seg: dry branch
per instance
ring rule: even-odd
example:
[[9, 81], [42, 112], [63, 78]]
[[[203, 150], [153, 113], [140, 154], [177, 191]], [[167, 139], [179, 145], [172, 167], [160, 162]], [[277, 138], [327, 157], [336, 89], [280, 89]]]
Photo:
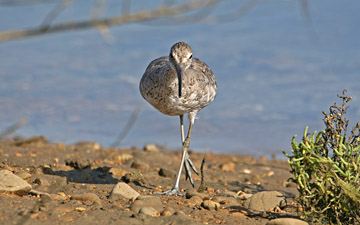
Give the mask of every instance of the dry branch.
[[221, 0], [197, 0], [189, 2], [180, 5], [172, 6], [162, 6], [158, 8], [151, 10], [147, 10], [131, 13], [121, 15], [109, 18], [101, 19], [93, 19], [89, 21], [85, 21], [65, 23], [53, 25], [48, 25], [44, 24], [38, 28], [34, 28], [19, 30], [12, 30], [8, 31], [0, 32], [0, 42], [28, 37], [60, 32], [65, 31], [87, 29], [95, 27], [105, 27], [124, 24], [126, 23], [147, 21], [161, 18], [166, 17], [176, 16], [190, 11], [198, 9], [220, 2]]

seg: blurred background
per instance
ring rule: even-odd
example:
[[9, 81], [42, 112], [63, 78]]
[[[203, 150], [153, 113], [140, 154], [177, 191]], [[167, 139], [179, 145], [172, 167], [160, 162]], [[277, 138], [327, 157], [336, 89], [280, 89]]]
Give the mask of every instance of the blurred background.
[[[281, 0], [266, 1], [256, 0], [228, 0], [220, 1], [166, 17], [130, 21], [118, 25], [69, 30], [1, 41], [0, 46], [0, 132], [24, 117], [28, 123], [16, 131], [16, 135], [24, 136], [43, 135], [52, 142], [61, 142], [69, 144], [79, 141], [95, 141], [107, 147], [113, 143], [129, 122], [132, 114], [136, 121], [119, 147], [142, 146], [149, 143], [156, 143], [174, 149], [180, 149], [179, 117], [166, 116], [152, 108], [140, 95], [138, 88], [139, 80], [151, 60], [169, 53], [170, 47], [178, 41], [184, 41], [192, 46], [194, 56], [203, 60], [211, 67], [218, 81], [218, 94], [214, 102], [200, 112], [193, 131], [191, 149], [200, 152], [204, 151], [258, 155], [270, 155], [274, 153], [281, 157], [281, 150], [290, 151], [291, 137], [295, 134], [301, 136], [307, 124], [310, 132], [324, 128], [322, 111], [328, 111], [329, 106], [339, 100], [336, 96], [346, 89], [353, 100], [349, 105], [348, 117], [351, 127], [360, 119], [360, 28], [360, 1], [320, 0], [316, 1], [296, 0], [289, 1]], [[0, 36], [11, 30], [36, 29], [42, 26], [53, 26], [133, 14], [138, 12], [155, 10], [162, 7], [172, 8], [192, 1], [137, 1], [99, 0], [95, 1], [77, 0], [52, 1], [48, 0], [0, 0]], [[134, 113], [139, 106], [141, 110], [137, 117]]]

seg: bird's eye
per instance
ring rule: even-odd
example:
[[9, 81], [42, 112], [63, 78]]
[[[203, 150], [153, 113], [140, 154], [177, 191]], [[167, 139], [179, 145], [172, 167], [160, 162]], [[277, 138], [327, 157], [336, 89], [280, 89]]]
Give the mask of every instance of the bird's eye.
[[192, 59], [192, 55], [190, 55], [189, 59]]

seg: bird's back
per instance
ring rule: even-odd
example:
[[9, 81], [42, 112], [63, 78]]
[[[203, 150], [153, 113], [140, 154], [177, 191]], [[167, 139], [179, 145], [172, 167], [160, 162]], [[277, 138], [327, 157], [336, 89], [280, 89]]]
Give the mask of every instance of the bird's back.
[[168, 115], [183, 115], [190, 112], [196, 112], [203, 108], [212, 102], [216, 95], [217, 85], [215, 77], [210, 68], [203, 62], [197, 58], [193, 58], [190, 67], [185, 70], [185, 73], [182, 79], [182, 96], [179, 98], [178, 91], [178, 79], [175, 69], [171, 67], [168, 56], [164, 56], [152, 61], [147, 68], [140, 82], [140, 92], [144, 99], [161, 112]]

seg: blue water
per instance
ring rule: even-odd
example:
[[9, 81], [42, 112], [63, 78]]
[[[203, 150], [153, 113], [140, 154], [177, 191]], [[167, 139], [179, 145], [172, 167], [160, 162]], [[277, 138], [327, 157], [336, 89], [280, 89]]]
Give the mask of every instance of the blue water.
[[[260, 1], [244, 15], [225, 23], [214, 23], [222, 16], [241, 7], [246, 1], [233, 1], [221, 2], [208, 17], [195, 23], [173, 24], [166, 20], [159, 20], [143, 23], [135, 23], [109, 28], [116, 42], [109, 44], [95, 29], [60, 33], [0, 43], [0, 132], [22, 117], [28, 118], [28, 124], [16, 132], [21, 136], [44, 135], [53, 142], [73, 143], [82, 140], [96, 141], [108, 147], [124, 127], [132, 112], [138, 105], [142, 106], [141, 115], [120, 147], [139, 146], [149, 143], [157, 143], [173, 148], [180, 148], [179, 118], [162, 115], [141, 98], [138, 89], [138, 83], [148, 63], [154, 58], [168, 54], [170, 46], [178, 41], [185, 41], [192, 46], [194, 56], [202, 59], [213, 69], [218, 82], [218, 94], [214, 102], [200, 112], [193, 131], [191, 148], [197, 151], [255, 154], [281, 154], [281, 150], [290, 150], [291, 137], [295, 134], [302, 135], [304, 127], [308, 125], [310, 131], [324, 129], [321, 111], [328, 111], [328, 107], [339, 99], [335, 96], [345, 88], [349, 90], [348, 94], [353, 97], [348, 114], [352, 126], [360, 119], [360, 13], [360, 1], [355, 0], [343, 1], [327, 0], [309, 1], [311, 24], [302, 16], [300, 1]], [[0, 30], [35, 27], [41, 23], [54, 4], [39, 4], [13, 7], [0, 5]], [[92, 1], [77, 1], [54, 21], [58, 23], [87, 19]], [[107, 16], [121, 12], [121, 1], [108, 1]], [[130, 10], [135, 11], [155, 6], [149, 1], [136, 1]]]

